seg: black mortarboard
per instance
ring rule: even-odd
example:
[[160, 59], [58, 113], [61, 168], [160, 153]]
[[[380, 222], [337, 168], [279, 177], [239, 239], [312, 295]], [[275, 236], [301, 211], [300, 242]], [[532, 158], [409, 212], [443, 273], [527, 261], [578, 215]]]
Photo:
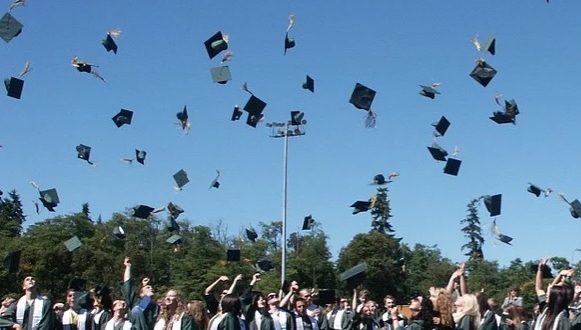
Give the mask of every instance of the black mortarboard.
[[461, 160], [450, 158], [448, 158], [446, 164], [444, 168], [444, 173], [455, 176], [457, 176], [462, 162]]
[[258, 235], [254, 229], [250, 228], [251, 229], [245, 229], [246, 236], [250, 241], [255, 242], [255, 241], [258, 237]]
[[180, 207], [178, 205], [174, 204], [171, 202], [169, 202], [167, 206], [168, 212], [171, 214], [169, 215], [175, 219], [177, 219], [180, 214], [184, 212], [184, 210]]
[[84, 279], [75, 277], [70, 280], [68, 285], [68, 289], [71, 289], [75, 291], [85, 291], [87, 281]]
[[24, 82], [23, 80], [13, 77], [4, 80], [4, 82], [7, 92], [7, 96], [14, 97], [12, 98], [20, 99], [22, 93]]
[[91, 148], [92, 147], [81, 144], [77, 146], [76, 145], [77, 156], [78, 158], [86, 161], [90, 163], [90, 158]]
[[107, 34], [106, 38], [102, 40], [102, 44], [108, 52], [113, 51], [116, 55], [117, 53], [118, 47], [110, 33], [107, 33]]
[[315, 223], [315, 219], [312, 218], [312, 215], [305, 216], [302, 228], [302, 230], [311, 230], [313, 227]]
[[21, 33], [23, 26], [20, 22], [13, 17], [10, 13], [5, 13], [3, 17], [0, 20], [0, 36], [6, 43], [10, 42], [13, 38], [17, 36]]
[[355, 286], [361, 282], [364, 278], [368, 268], [366, 263], [362, 262], [351, 268], [345, 271], [339, 275], [339, 279], [342, 281], [346, 281], [350, 286]]
[[8, 253], [4, 259], [4, 266], [8, 271], [10, 273], [16, 273], [19, 271], [21, 255], [21, 250], [16, 250], [18, 251], [13, 251]]
[[448, 152], [436, 143], [433, 143], [431, 147], [427, 147], [430, 153], [435, 160], [442, 161], [447, 161]]
[[260, 120], [261, 120], [263, 116], [262, 112], [267, 104], [258, 98], [253, 95], [251, 96], [246, 104], [243, 109], [248, 112], [247, 125], [255, 128]]
[[581, 216], [581, 202], [577, 199], [574, 200], [574, 201], [570, 203], [570, 212], [572, 217], [576, 218], [580, 218]]
[[528, 186], [527, 191], [535, 195], [537, 196], [535, 197], [539, 197], [541, 193], [543, 190], [537, 186], [533, 184], [529, 184], [529, 188]]
[[[552, 278], [554, 277], [551, 271], [551, 267], [550, 266], [545, 264], [541, 266], [542, 276], [542, 278]], [[536, 273], [538, 269], [538, 264], [533, 264], [529, 266], [531, 267], [530, 268], [533, 273]]]
[[40, 191], [40, 196], [39, 200], [40, 200], [45, 208], [51, 212], [55, 212], [54, 207], [58, 206], [60, 202], [57, 192], [57, 190], [53, 188], [48, 190]]
[[496, 74], [498, 72], [482, 59], [479, 59], [477, 63], [473, 70], [470, 74], [471, 77], [483, 86], [486, 87]]
[[513, 238], [509, 236], [502, 234], [498, 234], [498, 236], [496, 238], [500, 241], [509, 245], [513, 245], [510, 243], [513, 239]]
[[227, 252], [227, 261], [230, 261], [235, 262], [240, 261], [240, 250], [238, 249], [228, 249]]
[[288, 33], [285, 34], [284, 51], [285, 56], [288, 48], [289, 49], [295, 47], [295, 42], [294, 38], [289, 37], [288, 34]]
[[499, 194], [491, 196], [489, 195], [485, 196], [483, 200], [486, 208], [490, 214], [491, 217], [496, 216], [501, 214], [501, 208], [502, 194]]
[[356, 83], [355, 87], [351, 96], [349, 103], [353, 104], [356, 108], [369, 111], [370, 109], [376, 93], [375, 91], [359, 83]]
[[445, 116], [442, 116], [438, 122], [434, 124], [431, 124], [434, 126], [436, 133], [437, 131], [437, 136], [444, 136], [446, 132], [450, 125], [450, 123]]
[[257, 271], [262, 272], [267, 272], [272, 269], [274, 268], [272, 262], [268, 260], [260, 260], [256, 263], [255, 267]]
[[217, 55], [222, 51], [227, 49], [228, 45], [227, 41], [222, 34], [221, 31], [219, 31], [207, 40], [204, 43], [206, 49], [210, 59], [211, 59]]
[[306, 89], [314, 93], [314, 81], [308, 74], [306, 77], [306, 82], [304, 82], [302, 86], [304, 90], [305, 89]]
[[242, 110], [240, 110], [239, 106], [235, 106], [233, 110], [232, 116], [231, 117], [231, 121], [235, 121], [239, 120], [243, 113]]
[[135, 149], [136, 159], [138, 163], [143, 164], [145, 164], [144, 163], [147, 153], [146, 151]]
[[181, 190], [183, 186], [190, 182], [189, 181], [187, 174], [185, 171], [186, 170], [181, 169], [173, 175], [174, 181], [176, 182], [177, 188]]
[[133, 217], [134, 217], [142, 219], [147, 219], [151, 214], [154, 210], [154, 208], [146, 205], [140, 205], [138, 206], [133, 208]]
[[384, 175], [382, 174], [378, 174], [374, 176], [373, 180], [373, 184], [378, 185], [383, 185], [387, 183], [387, 182]]
[[214, 188], [218, 189], [220, 186], [220, 182], [218, 180], [220, 176], [220, 171], [216, 170], [217, 174], [215, 178], [214, 178], [210, 184], [209, 189]]
[[183, 241], [183, 237], [177, 234], [171, 236], [165, 241], [168, 243], [173, 245], [174, 244], [181, 244]]
[[496, 39], [493, 37], [492, 37], [487, 40], [482, 49], [482, 51], [488, 51], [490, 54], [495, 55], [495, 47]]
[[356, 201], [349, 207], [353, 207], [354, 209], [352, 214], [357, 214], [361, 212], [365, 212], [369, 210], [371, 206], [371, 202], [369, 201]]
[[495, 111], [497, 112], [494, 112], [492, 117], [489, 117], [490, 119], [498, 124], [515, 123], [515, 117], [504, 112], [499, 111]]
[[231, 81], [231, 74], [228, 66], [220, 66], [218, 67], [214, 67], [210, 69], [210, 71], [213, 81], [220, 84], [226, 84], [230, 79]]
[[94, 289], [95, 296], [102, 297], [110, 295], [111, 291], [109, 287], [103, 284], [98, 284]]
[[305, 124], [306, 121], [304, 119], [304, 112], [300, 111], [291, 111], [291, 125], [292, 125], [296, 126]]
[[435, 88], [430, 86], [421, 85], [419, 86], [423, 89], [418, 93], [421, 95], [429, 98], [434, 99], [436, 94], [440, 94], [440, 92], [436, 89]]
[[125, 239], [126, 237], [126, 235], [124, 229], [120, 226], [116, 226], [113, 231], [113, 234], [116, 238], [121, 239]]
[[333, 304], [335, 303], [335, 290], [320, 290], [318, 293], [318, 302], [320, 305]]
[[75, 236], [71, 238], [64, 242], [64, 244], [69, 252], [72, 252], [76, 250], [81, 247], [82, 244], [80, 240], [77, 236]]
[[178, 232], [180, 231], [180, 227], [175, 218], [170, 216], [169, 218], [169, 222], [168, 231], [172, 232], [174, 231]]
[[112, 119], [118, 128], [126, 124], [126, 125], [130, 125], [132, 121], [133, 111], [128, 110], [124, 109], [121, 109], [119, 113], [115, 115]]

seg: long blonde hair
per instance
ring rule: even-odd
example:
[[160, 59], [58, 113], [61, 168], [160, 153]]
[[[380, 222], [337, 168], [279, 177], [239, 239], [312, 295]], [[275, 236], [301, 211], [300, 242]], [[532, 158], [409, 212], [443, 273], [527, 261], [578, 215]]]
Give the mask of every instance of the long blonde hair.
[[453, 310], [453, 306], [451, 297], [447, 290], [443, 288], [433, 288], [433, 292], [431, 288], [431, 293], [435, 297], [434, 310], [440, 313], [440, 323], [445, 326], [450, 327], [454, 327]]
[[472, 294], [464, 294], [456, 299], [462, 299], [462, 304], [460, 309], [456, 311], [453, 315], [454, 320], [457, 324], [465, 316], [469, 316], [473, 318], [473, 324], [475, 329], [479, 327], [481, 317], [480, 315], [478, 302], [476, 296]]

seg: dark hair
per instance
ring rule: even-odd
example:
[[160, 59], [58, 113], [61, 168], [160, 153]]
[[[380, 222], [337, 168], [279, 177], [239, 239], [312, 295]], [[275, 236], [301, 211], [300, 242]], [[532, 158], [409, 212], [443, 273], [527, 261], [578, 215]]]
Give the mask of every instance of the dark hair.
[[485, 312], [488, 310], [490, 310], [490, 307], [488, 303], [488, 297], [486, 293], [482, 292], [481, 292], [476, 295], [478, 304], [479, 306], [479, 312], [482, 318], [483, 317], [484, 317]]
[[412, 318], [412, 319], [421, 320], [423, 321], [423, 328], [427, 330], [429, 330], [433, 329], [433, 317], [435, 316], [433, 303], [432, 302], [429, 298], [422, 297], [421, 304], [421, 309], [419, 313], [413, 317]]
[[266, 299], [262, 292], [258, 291], [254, 291], [252, 297], [252, 305], [254, 308], [258, 308], [257, 303], [257, 301], [262, 297], [265, 301]]
[[557, 317], [562, 311], [567, 310], [569, 304], [572, 300], [573, 296], [573, 290], [570, 286], [566, 285], [553, 285], [550, 290], [547, 306], [546, 316], [542, 324], [542, 330], [548, 330], [552, 329]]
[[222, 312], [227, 313], [231, 313], [237, 315], [240, 313], [241, 309], [241, 303], [238, 297], [229, 293], [222, 298], [221, 303]]

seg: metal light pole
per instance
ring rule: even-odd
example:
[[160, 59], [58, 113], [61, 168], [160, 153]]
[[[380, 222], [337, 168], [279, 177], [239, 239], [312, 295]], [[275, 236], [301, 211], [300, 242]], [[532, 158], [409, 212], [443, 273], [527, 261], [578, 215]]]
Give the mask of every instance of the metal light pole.
[[276, 138], [284, 137], [283, 164], [283, 194], [282, 217], [282, 240], [281, 273], [281, 285], [286, 280], [287, 231], [287, 196], [288, 174], [288, 137], [305, 135], [305, 133], [302, 126], [306, 124], [305, 119], [303, 121], [304, 113], [297, 111], [291, 111], [291, 121], [284, 123], [279, 123], [275, 122], [266, 124], [266, 126], [272, 128], [272, 132], [271, 137]]

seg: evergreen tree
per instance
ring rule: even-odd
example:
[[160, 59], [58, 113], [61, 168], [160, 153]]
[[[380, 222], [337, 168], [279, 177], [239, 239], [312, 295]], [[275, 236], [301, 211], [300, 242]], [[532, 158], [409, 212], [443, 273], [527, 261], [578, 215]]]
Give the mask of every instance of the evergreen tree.
[[484, 258], [482, 250], [482, 247], [485, 240], [483, 239], [478, 213], [477, 206], [481, 198], [475, 198], [468, 203], [468, 214], [466, 218], [459, 222], [465, 226], [460, 230], [464, 232], [464, 236], [469, 239], [468, 243], [464, 244], [461, 249], [467, 251], [465, 255], [469, 256], [470, 260], [480, 260]]
[[15, 190], [12, 190], [9, 194], [8, 198], [0, 199], [0, 236], [9, 237], [17, 237], [21, 235], [22, 231], [22, 225], [26, 219], [26, 217], [23, 213], [22, 204], [19, 196]]
[[86, 202], [82, 204], [82, 209], [81, 213], [85, 215], [86, 217], [90, 219], [90, 211], [89, 204], [90, 203]]
[[391, 212], [390, 203], [389, 199], [387, 195], [388, 189], [387, 187], [378, 187], [376, 196], [373, 198], [372, 203], [371, 215], [373, 220], [371, 225], [372, 229], [390, 237], [394, 237], [394, 230], [390, 222], [391, 216]]

